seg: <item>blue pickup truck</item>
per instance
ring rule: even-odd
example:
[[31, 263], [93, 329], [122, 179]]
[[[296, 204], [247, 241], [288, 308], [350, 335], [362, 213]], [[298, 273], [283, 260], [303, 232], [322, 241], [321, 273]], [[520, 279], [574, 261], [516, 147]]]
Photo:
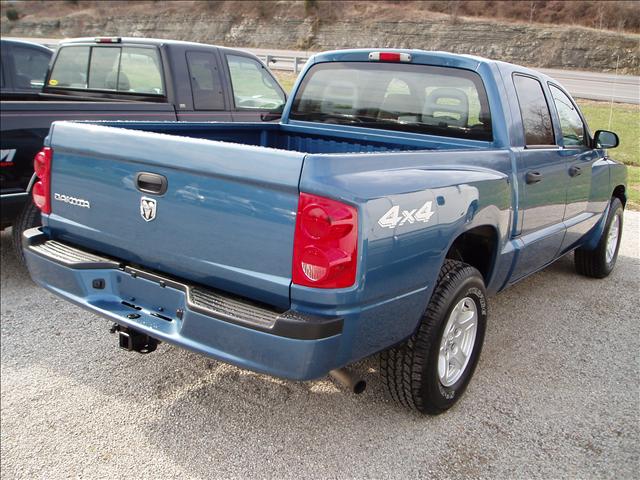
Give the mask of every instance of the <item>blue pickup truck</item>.
[[360, 390], [362, 384], [344, 374], [346, 365], [380, 352], [381, 374], [393, 399], [420, 412], [435, 414], [450, 408], [464, 392], [478, 361], [487, 324], [487, 295], [499, 292], [573, 250], [577, 273], [602, 279], [614, 269], [621, 236], [626, 192], [626, 169], [606, 153], [619, 143], [614, 132], [590, 132], [575, 102], [555, 80], [523, 67], [471, 56], [411, 50], [346, 50], [312, 56], [288, 100], [280, 123], [55, 122], [34, 165], [40, 179], [33, 189], [34, 202], [42, 211], [43, 226], [25, 231], [23, 241], [28, 268], [36, 283], [72, 302], [113, 321], [122, 348], [150, 353], [160, 340], [255, 371], [295, 380], [315, 379], [329, 373]]

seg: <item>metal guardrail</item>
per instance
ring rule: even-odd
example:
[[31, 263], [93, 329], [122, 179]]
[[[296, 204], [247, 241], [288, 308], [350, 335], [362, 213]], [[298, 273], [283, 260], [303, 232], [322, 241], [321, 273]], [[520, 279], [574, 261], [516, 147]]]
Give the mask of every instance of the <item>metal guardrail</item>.
[[257, 55], [270, 69], [279, 70], [288, 70], [298, 74], [300, 71], [302, 66], [308, 61], [309, 57], [303, 56], [294, 56], [272, 55]]

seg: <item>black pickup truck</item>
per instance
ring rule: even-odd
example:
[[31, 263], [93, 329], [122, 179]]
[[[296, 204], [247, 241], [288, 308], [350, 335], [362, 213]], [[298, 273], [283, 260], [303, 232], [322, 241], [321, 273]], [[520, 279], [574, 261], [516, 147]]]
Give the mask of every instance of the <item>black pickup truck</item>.
[[[42, 91], [28, 100], [15, 101], [16, 96], [2, 95], [1, 112], [1, 145], [3, 160], [0, 171], [1, 228], [13, 225], [17, 237], [26, 228], [40, 223], [39, 213], [28, 200], [33, 174], [33, 157], [39, 151], [53, 121], [62, 120], [226, 121], [264, 121], [278, 119], [285, 101], [285, 93], [266, 66], [255, 56], [247, 52], [197, 43], [143, 38], [98, 37], [68, 40], [60, 43], [44, 78]], [[3, 48], [8, 52], [13, 47], [3, 40]]]

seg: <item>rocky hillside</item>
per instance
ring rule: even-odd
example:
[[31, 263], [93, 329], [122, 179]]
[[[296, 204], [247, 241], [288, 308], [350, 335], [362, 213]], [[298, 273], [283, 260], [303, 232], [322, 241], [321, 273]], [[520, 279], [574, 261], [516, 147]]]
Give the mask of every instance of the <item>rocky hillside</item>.
[[[34, 37], [66, 37], [102, 35], [143, 36], [179, 39], [241, 47], [280, 48], [319, 50], [355, 47], [406, 47], [474, 54], [537, 67], [613, 71], [618, 63], [620, 73], [640, 74], [640, 35], [571, 26], [528, 23], [511, 23], [443, 14], [421, 8], [421, 2], [352, 2], [286, 1], [244, 2], [221, 1], [203, 2], [181, 1], [149, 2], [36, 2], [2, 2], [2, 35]], [[7, 17], [8, 8], [17, 10], [18, 18], [11, 21]]]

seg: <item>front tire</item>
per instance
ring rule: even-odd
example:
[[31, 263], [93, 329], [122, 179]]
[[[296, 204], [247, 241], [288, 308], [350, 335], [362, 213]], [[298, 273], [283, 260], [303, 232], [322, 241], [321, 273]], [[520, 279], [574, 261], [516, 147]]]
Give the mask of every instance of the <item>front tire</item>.
[[582, 247], [575, 250], [574, 259], [575, 266], [577, 273], [586, 276], [596, 278], [604, 278], [610, 274], [614, 267], [616, 262], [620, 245], [623, 226], [623, 206], [621, 202], [617, 197], [612, 198], [608, 214], [603, 232], [598, 244], [594, 250], [588, 250]]
[[12, 234], [15, 252], [21, 264], [25, 265], [25, 260], [22, 245], [22, 233], [27, 229], [41, 225], [41, 211], [29, 200], [16, 219], [12, 226]]
[[485, 334], [487, 314], [486, 292], [482, 275], [470, 265], [455, 260], [446, 260], [440, 272], [435, 289], [417, 331], [405, 342], [381, 353], [381, 376], [392, 398], [402, 405], [426, 414], [439, 414], [452, 407], [463, 394], [477, 365]]

